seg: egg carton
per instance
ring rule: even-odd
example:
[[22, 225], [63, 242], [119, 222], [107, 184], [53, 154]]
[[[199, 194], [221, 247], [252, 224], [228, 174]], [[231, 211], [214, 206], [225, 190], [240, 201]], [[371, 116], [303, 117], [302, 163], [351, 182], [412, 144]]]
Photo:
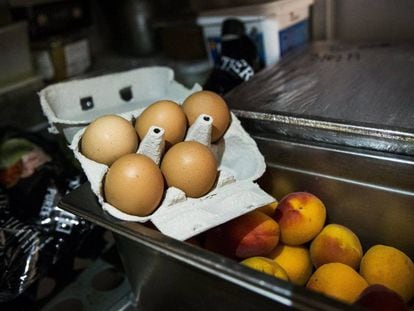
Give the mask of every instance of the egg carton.
[[[108, 169], [106, 165], [91, 160], [82, 155], [79, 149], [79, 143], [86, 126], [97, 117], [106, 114], [116, 114], [132, 122], [140, 115], [145, 108], [156, 100], [169, 99], [181, 104], [187, 96], [202, 89], [198, 84], [189, 89], [176, 82], [173, 71], [166, 67], [148, 67], [110, 75], [52, 85], [40, 92], [42, 107], [49, 120], [51, 131], [64, 134], [70, 143], [70, 147], [79, 161], [91, 185], [91, 189], [106, 212], [116, 218], [127, 221], [142, 222], [150, 221], [164, 234], [179, 240], [185, 240], [202, 232], [276, 200], [265, 192], [254, 182], [264, 173], [266, 167], [264, 159], [255, 142], [246, 132], [235, 115], [231, 112], [231, 123], [225, 134], [218, 142], [210, 144], [212, 117], [202, 116], [188, 129], [185, 140], [198, 141], [210, 147], [217, 159], [218, 167], [218, 179], [213, 189], [201, 198], [187, 198], [182, 190], [172, 187], [168, 188], [160, 205], [150, 216], [142, 217], [126, 214], [104, 200], [102, 182]], [[137, 152], [149, 156], [158, 165], [163, 154], [164, 142], [164, 130], [160, 128], [155, 132], [153, 127], [139, 145]]]
[[[159, 207], [150, 215], [142, 217], [124, 213], [104, 200], [103, 182], [109, 167], [104, 164], [98, 163], [84, 156], [79, 149], [81, 139], [85, 129], [80, 130], [75, 136], [70, 147], [79, 161], [91, 185], [92, 190], [95, 194], [103, 209], [115, 218], [127, 221], [143, 222], [150, 221], [164, 234], [179, 240], [185, 240], [202, 232], [242, 215], [259, 207], [274, 202], [274, 198], [262, 190], [254, 181], [260, 177], [265, 171], [265, 161], [254, 140], [245, 132], [236, 116], [231, 112], [231, 123], [224, 136], [218, 143], [210, 144], [212, 118], [207, 115], [201, 115], [193, 125], [188, 129], [185, 140], [197, 141], [209, 147], [216, 157], [218, 164], [218, 177], [214, 188], [207, 194], [200, 198], [188, 198], [183, 191], [174, 187], [169, 187]], [[137, 153], [147, 155], [159, 166], [164, 150], [164, 129], [152, 126], [140, 144]], [[131, 122], [141, 114], [144, 109], [140, 109], [129, 113], [119, 115]]]

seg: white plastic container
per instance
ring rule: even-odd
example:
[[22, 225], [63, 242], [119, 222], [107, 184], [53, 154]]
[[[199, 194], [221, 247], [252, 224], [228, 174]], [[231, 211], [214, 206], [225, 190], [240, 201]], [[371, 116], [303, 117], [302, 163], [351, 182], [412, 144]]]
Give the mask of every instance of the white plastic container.
[[309, 7], [313, 4], [313, 0], [281, 0], [262, 4], [245, 6], [202, 12], [196, 22], [202, 27], [205, 43], [209, 58], [212, 63], [217, 62], [220, 51], [220, 45], [221, 25], [224, 20], [228, 18], [237, 18], [244, 22], [247, 33], [256, 44], [262, 64], [266, 66], [274, 64], [288, 51], [293, 48], [304, 44], [309, 41]]

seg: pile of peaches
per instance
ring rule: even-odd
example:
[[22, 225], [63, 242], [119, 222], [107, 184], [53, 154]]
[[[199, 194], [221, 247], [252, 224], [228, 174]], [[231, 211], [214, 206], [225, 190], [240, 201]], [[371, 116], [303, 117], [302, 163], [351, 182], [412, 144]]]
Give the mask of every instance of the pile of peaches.
[[341, 224], [326, 224], [326, 209], [324, 203], [313, 194], [304, 192], [294, 192], [287, 195], [277, 203], [267, 205], [208, 231], [204, 236], [204, 247], [210, 250], [239, 261], [244, 265], [261, 272], [307, 288], [343, 302], [363, 306], [371, 310], [405, 310], [414, 297], [414, 263], [405, 253], [393, 247], [384, 245], [375, 245], [364, 252], [358, 237], [353, 231]]

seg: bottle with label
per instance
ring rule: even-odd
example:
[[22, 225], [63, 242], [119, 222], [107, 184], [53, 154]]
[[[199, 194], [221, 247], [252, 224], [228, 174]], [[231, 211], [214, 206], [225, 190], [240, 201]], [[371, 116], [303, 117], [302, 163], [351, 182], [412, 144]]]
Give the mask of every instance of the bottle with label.
[[221, 36], [221, 51], [219, 60], [206, 82], [203, 88], [223, 95], [235, 87], [243, 82], [251, 79], [255, 73], [260, 69], [258, 53], [255, 43], [249, 37], [246, 33], [244, 23], [238, 19], [234, 18], [229, 18], [222, 23]]

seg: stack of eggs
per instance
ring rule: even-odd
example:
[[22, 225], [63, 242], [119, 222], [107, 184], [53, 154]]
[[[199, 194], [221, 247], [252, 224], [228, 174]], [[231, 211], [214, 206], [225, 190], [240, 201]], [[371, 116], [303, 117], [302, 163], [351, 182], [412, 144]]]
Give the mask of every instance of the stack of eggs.
[[[178, 188], [184, 192], [187, 197], [198, 198], [208, 193], [214, 186], [217, 176], [217, 160], [209, 147], [210, 143], [215, 143], [223, 136], [230, 124], [230, 112], [225, 102], [218, 94], [208, 91], [199, 91], [187, 97], [181, 105], [169, 100], [158, 101], [148, 106], [133, 123], [117, 115], [107, 115], [97, 118], [85, 129], [80, 144], [80, 151], [86, 157], [96, 162], [104, 164], [109, 167], [103, 183], [104, 200], [124, 213], [137, 216], [146, 216], [152, 213], [159, 205], [163, 198], [165, 186]], [[198, 141], [190, 131], [195, 128], [201, 117], [208, 124], [207, 139]], [[161, 141], [165, 147], [154, 153], [154, 145], [146, 149], [144, 145], [152, 137], [162, 137]]]

